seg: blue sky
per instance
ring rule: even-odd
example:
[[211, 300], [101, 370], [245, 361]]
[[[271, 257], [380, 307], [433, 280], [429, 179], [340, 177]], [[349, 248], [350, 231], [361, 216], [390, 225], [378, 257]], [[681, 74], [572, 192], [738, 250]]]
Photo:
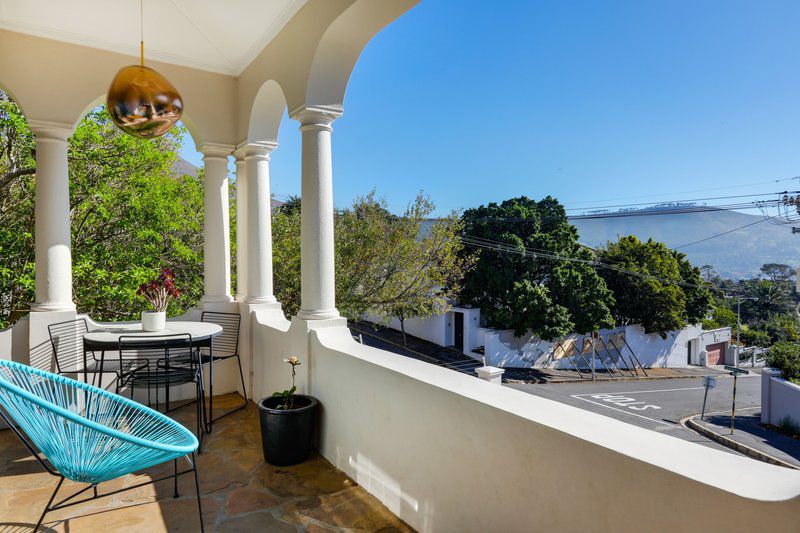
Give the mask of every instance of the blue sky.
[[[632, 197], [667, 200], [697, 197], [696, 190], [723, 187], [725, 195], [769, 192], [795, 187], [793, 183], [746, 185], [800, 175], [800, 8], [800, 2], [688, 1], [598, 2], [510, 0], [496, 5], [485, 1], [425, 0], [376, 36], [364, 52], [351, 78], [343, 117], [334, 124], [334, 202], [341, 207], [373, 189], [386, 197], [393, 211], [400, 211], [421, 189], [432, 196], [441, 213], [524, 194], [535, 198], [554, 194], [569, 207], [604, 205]], [[300, 192], [300, 137], [295, 123], [286, 117], [271, 165], [272, 190], [280, 197]], [[186, 158], [197, 164], [200, 158], [187, 146]]]

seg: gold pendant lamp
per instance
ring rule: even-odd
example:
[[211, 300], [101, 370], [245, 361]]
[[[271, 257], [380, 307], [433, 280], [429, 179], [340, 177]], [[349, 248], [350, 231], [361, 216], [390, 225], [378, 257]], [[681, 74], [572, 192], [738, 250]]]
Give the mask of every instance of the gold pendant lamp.
[[183, 110], [183, 103], [180, 95], [173, 85], [163, 76], [151, 68], [144, 66], [143, 13], [143, 0], [140, 0], [140, 64], [126, 66], [120, 69], [112, 81], [107, 93], [107, 108], [112, 120], [121, 130], [135, 137], [146, 138], [159, 137], [168, 131], [181, 117]]

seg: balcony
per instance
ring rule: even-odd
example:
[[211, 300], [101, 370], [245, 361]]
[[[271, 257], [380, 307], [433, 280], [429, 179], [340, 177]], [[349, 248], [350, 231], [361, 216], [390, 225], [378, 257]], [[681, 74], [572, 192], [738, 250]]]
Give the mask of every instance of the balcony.
[[[258, 398], [286, 388], [283, 358], [296, 354], [305, 362], [298, 375], [298, 389], [322, 402], [317, 458], [299, 467], [272, 469], [261, 461], [254, 407], [220, 422], [206, 442], [198, 464], [209, 529], [326, 529], [450, 531], [753, 531], [794, 531], [800, 523], [800, 473], [693, 444], [354, 342], [334, 303], [332, 126], [345, 109], [344, 96], [353, 67], [372, 36], [413, 7], [416, 0], [289, 0], [271, 3], [242, 1], [196, 13], [214, 36], [234, 27], [253, 40], [251, 49], [223, 42], [211, 51], [207, 39], [182, 28], [185, 49], [169, 50], [172, 41], [156, 42], [154, 66], [177, 85], [186, 102], [185, 122], [205, 158], [204, 308], [242, 314], [241, 348], [249, 398]], [[118, 68], [135, 61], [136, 45], [128, 48], [80, 23], [85, 19], [98, 25], [98, 13], [76, 3], [58, 16], [39, 21], [37, 11], [59, 8], [56, 3], [32, 0], [12, 7], [0, 33], [0, 85], [20, 105], [37, 139], [36, 298], [29, 316], [0, 334], [0, 356], [48, 369], [52, 363], [46, 325], [79, 316], [80, 304], [73, 303], [67, 139], [86, 110], [95, 107]], [[286, 110], [302, 133], [302, 301], [298, 315], [287, 319], [273, 293], [269, 161]], [[63, 511], [48, 523], [57, 530], [194, 530], [193, 487], [183, 486], [176, 500], [166, 488], [158, 486]], [[5, 430], [0, 433], [0, 524], [9, 528], [34, 523], [53, 482]], [[236, 160], [238, 286], [232, 292], [227, 167], [228, 157]], [[238, 372], [222, 368], [214, 389], [222, 395], [237, 392]], [[158, 472], [148, 472], [119, 481], [129, 485]], [[190, 427], [192, 407], [178, 417]], [[133, 16], [120, 10], [114, 20]]]
[[[215, 426], [215, 431], [206, 438], [198, 463], [206, 528], [215, 531], [297, 531], [326, 531], [341, 528], [377, 531], [382, 530], [406, 531], [411, 530], [375, 498], [320, 456], [294, 467], [272, 467], [263, 462], [256, 408], [251, 404], [249, 408], [222, 419]], [[179, 484], [180, 498], [174, 499], [172, 481], [168, 480], [54, 512], [46, 518], [44, 526], [56, 531], [139, 530], [191, 531], [198, 529], [193, 480], [183, 475]], [[9, 430], [0, 433], [0, 530], [32, 528], [38, 519], [42, 505], [53, 491], [57, 479], [44, 471]], [[166, 464], [107, 483], [102, 490], [110, 491], [159, 478], [169, 473], [172, 465]], [[194, 407], [186, 406], [174, 412], [174, 417], [189, 427], [194, 425]], [[239, 397], [231, 395], [215, 398], [223, 409], [238, 405]], [[83, 486], [69, 482], [75, 487], [65, 487], [65, 495]]]

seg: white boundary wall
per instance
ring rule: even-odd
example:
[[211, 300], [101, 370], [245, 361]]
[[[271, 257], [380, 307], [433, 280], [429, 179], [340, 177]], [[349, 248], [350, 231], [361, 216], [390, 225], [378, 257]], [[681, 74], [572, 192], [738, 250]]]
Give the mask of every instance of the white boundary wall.
[[[599, 335], [606, 342], [610, 334], [621, 331], [625, 332], [626, 341], [644, 367], [688, 367], [687, 341], [693, 341], [691, 360], [693, 365], [704, 364], [701, 354], [709, 344], [730, 341], [730, 328], [705, 331], [698, 325], [688, 326], [682, 330], [668, 333], [665, 339], [656, 333], [646, 334], [640, 325], [630, 325], [617, 328], [600, 330]], [[516, 367], [527, 368], [545, 364], [552, 355], [555, 343], [540, 339], [532, 334], [516, 337], [513, 331], [481, 328], [479, 333], [482, 337], [487, 364], [498, 367]], [[574, 340], [576, 347], [583, 347], [585, 335], [572, 334], [564, 338]], [[563, 358], [556, 362], [555, 367], [561, 369], [574, 368], [568, 359]], [[576, 355], [572, 361], [581, 368], [587, 365]], [[630, 351], [626, 347], [623, 351], [624, 359], [629, 359]], [[590, 359], [590, 355], [586, 355], [586, 360]]]
[[781, 378], [781, 372], [772, 368], [763, 368], [761, 376], [761, 422], [778, 426], [781, 419], [787, 416], [800, 425], [800, 386]]
[[323, 455], [383, 502], [393, 512], [419, 531], [520, 531], [633, 531], [796, 531], [800, 518], [800, 473], [647, 430], [577, 408], [478, 380], [446, 369], [358, 344], [341, 321], [325, 321], [315, 324], [295, 319], [291, 323], [275, 312], [254, 316], [254, 388], [261, 397], [286, 387], [290, 374], [281, 359], [293, 353], [303, 359], [298, 388], [321, 399], [319, 445]]

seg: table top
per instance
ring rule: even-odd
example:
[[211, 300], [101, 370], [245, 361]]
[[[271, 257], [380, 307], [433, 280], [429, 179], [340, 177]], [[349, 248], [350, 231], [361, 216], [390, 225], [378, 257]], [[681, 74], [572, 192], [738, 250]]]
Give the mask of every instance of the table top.
[[167, 321], [165, 330], [157, 331], [142, 331], [140, 323], [131, 323], [115, 325], [107, 325], [102, 328], [93, 330], [83, 335], [84, 347], [97, 349], [110, 348], [117, 349], [120, 336], [130, 336], [157, 339], [163, 336], [181, 334], [190, 334], [192, 338], [192, 343], [207, 340], [222, 333], [222, 326], [207, 322], [177, 321]]

